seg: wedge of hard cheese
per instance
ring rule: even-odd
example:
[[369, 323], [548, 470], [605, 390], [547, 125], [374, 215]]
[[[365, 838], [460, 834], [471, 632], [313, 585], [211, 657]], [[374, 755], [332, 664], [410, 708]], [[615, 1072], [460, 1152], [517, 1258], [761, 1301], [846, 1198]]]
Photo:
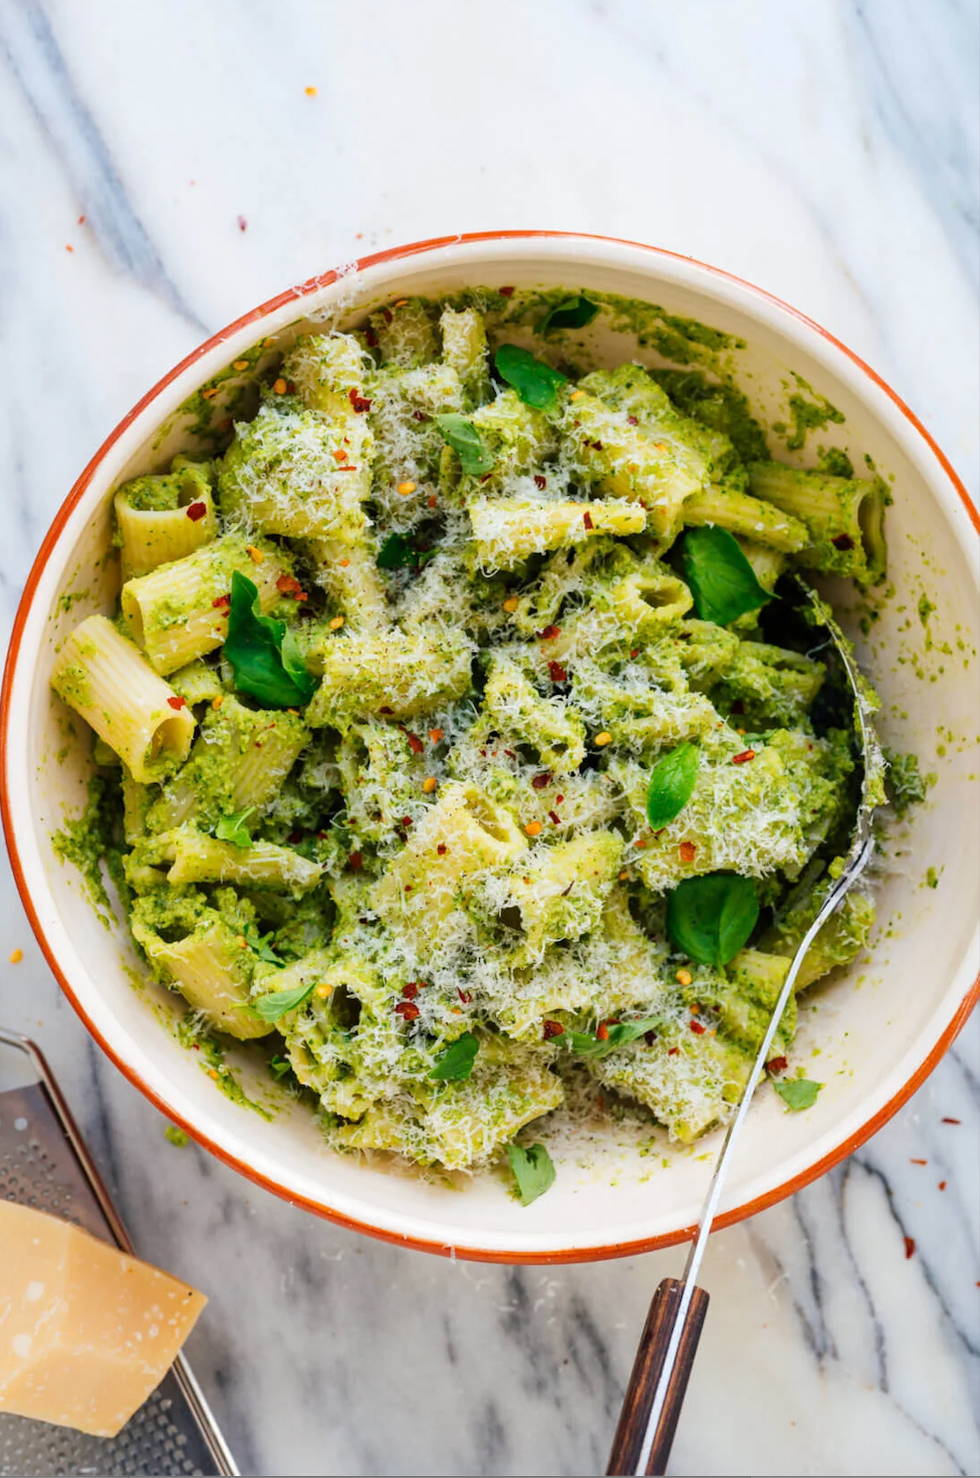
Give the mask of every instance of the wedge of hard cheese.
[[207, 1299], [184, 1283], [57, 1218], [11, 1202], [0, 1200], [0, 1409], [101, 1436], [114, 1436], [153, 1391], [172, 1363]]

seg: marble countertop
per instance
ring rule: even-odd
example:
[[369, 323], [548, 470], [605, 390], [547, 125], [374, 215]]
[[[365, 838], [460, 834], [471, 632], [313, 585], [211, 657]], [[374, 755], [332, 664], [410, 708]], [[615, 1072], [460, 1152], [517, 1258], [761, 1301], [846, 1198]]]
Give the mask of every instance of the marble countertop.
[[[28, 568], [52, 515], [93, 450], [139, 395], [201, 338], [286, 285], [385, 245], [461, 230], [536, 225], [630, 237], [688, 253], [760, 283], [827, 325], [884, 374], [926, 422], [972, 488], [977, 489], [977, 10], [974, 0], [751, 0], [650, 4], [648, 0], [498, 0], [491, 8], [447, 0], [133, 4], [118, 0], [8, 0], [0, 9], [0, 291], [3, 307], [1, 614], [8, 630]], [[253, 1187], [195, 1147], [170, 1144], [162, 1117], [101, 1057], [48, 975], [6, 872], [2, 884], [0, 1019], [43, 1043], [143, 1255], [188, 1277], [212, 1297], [188, 1353], [246, 1473], [576, 1474], [601, 1472], [649, 1294], [682, 1260], [679, 1250], [591, 1266], [513, 1268], [454, 1263], [390, 1247], [319, 1222]], [[713, 1239], [703, 1275], [713, 1301], [670, 1469], [675, 1474], [977, 1474], [979, 1040], [975, 1020], [917, 1095], [861, 1152], [796, 1197]]]

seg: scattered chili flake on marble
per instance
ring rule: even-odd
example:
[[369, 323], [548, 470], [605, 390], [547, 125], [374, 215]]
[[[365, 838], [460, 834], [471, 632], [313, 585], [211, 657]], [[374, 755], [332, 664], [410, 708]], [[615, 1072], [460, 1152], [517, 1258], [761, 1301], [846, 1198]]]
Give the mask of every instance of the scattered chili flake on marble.
[[913, 1256], [916, 1250], [916, 1242], [912, 1237], [905, 1235], [904, 1241], [905, 1258], [908, 1260]]

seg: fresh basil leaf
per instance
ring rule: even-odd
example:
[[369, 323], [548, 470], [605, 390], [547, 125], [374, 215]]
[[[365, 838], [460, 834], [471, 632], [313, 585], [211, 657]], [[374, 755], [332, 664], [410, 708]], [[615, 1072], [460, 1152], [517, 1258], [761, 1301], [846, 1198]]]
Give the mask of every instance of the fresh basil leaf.
[[597, 1035], [566, 1030], [558, 1040], [578, 1055], [593, 1060], [601, 1059], [613, 1051], [627, 1045], [658, 1026], [658, 1019], [649, 1018], [638, 1021], [617, 1023], [608, 1027], [608, 1038], [600, 1039]]
[[245, 927], [244, 936], [247, 944], [260, 960], [282, 968], [285, 962], [269, 947], [268, 941], [274, 937], [274, 931], [270, 931], [264, 935], [260, 935], [254, 925], [249, 924]]
[[692, 959], [701, 964], [720, 966], [727, 964], [747, 942], [758, 919], [760, 908], [756, 885], [751, 879], [732, 873], [715, 873], [684, 879], [669, 895], [667, 903], [666, 928], [671, 941]]
[[228, 632], [222, 652], [232, 666], [236, 687], [270, 707], [301, 707], [309, 701], [316, 688], [316, 679], [307, 672], [294, 642], [287, 646], [288, 670], [281, 652], [287, 632], [285, 623], [262, 615], [258, 603], [258, 591], [253, 582], [236, 570], [232, 575]]
[[682, 554], [685, 576], [692, 592], [698, 618], [725, 626], [742, 615], [757, 609], [774, 598], [759, 583], [749, 562], [731, 532], [720, 527], [709, 526], [688, 528], [685, 534]]
[[385, 540], [378, 553], [376, 563], [381, 569], [394, 569], [406, 566], [415, 562], [416, 556], [409, 541], [402, 535], [397, 533], [391, 533]]
[[276, 1055], [269, 1061], [268, 1066], [272, 1074], [277, 1080], [281, 1080], [285, 1075], [291, 1072], [291, 1064], [288, 1060]]
[[804, 1079], [789, 1079], [773, 1081], [773, 1087], [791, 1110], [798, 1111], [812, 1107], [823, 1084]]
[[547, 314], [540, 326], [539, 332], [544, 333], [551, 329], [560, 328], [581, 328], [587, 326], [595, 318], [599, 311], [599, 306], [580, 293], [564, 300], [553, 307]]
[[308, 984], [302, 984], [294, 988], [271, 993], [258, 998], [250, 1003], [253, 1010], [264, 1020], [273, 1022], [300, 1006], [312, 994], [316, 982], [312, 981]]
[[474, 1035], [467, 1033], [454, 1041], [438, 1058], [428, 1074], [429, 1078], [441, 1081], [461, 1081], [470, 1077], [479, 1048], [479, 1042]]
[[647, 816], [653, 830], [658, 831], [674, 820], [686, 806], [695, 787], [699, 766], [699, 747], [692, 742], [684, 742], [659, 759], [651, 774], [647, 797]]
[[510, 1167], [515, 1179], [520, 1200], [526, 1207], [548, 1190], [555, 1180], [555, 1168], [545, 1147], [540, 1144], [536, 1144], [526, 1149], [513, 1143], [506, 1146]]
[[310, 697], [315, 689], [315, 680], [308, 671], [304, 658], [294, 631], [287, 627], [282, 638], [280, 649], [280, 657], [285, 671], [299, 690], [310, 686]]
[[215, 837], [220, 840], [228, 842], [240, 848], [248, 847], [251, 843], [252, 837], [246, 824], [248, 817], [255, 812], [255, 806], [249, 806], [238, 812], [220, 817], [215, 828]]
[[498, 375], [515, 390], [520, 399], [527, 405], [544, 410], [551, 409], [555, 403], [557, 388], [567, 382], [567, 377], [533, 356], [528, 351], [513, 344], [502, 344], [496, 352], [494, 362]]
[[473, 423], [457, 413], [448, 413], [434, 417], [445, 442], [457, 453], [464, 475], [481, 475], [490, 472], [495, 464], [496, 458], [483, 441], [479, 431]]

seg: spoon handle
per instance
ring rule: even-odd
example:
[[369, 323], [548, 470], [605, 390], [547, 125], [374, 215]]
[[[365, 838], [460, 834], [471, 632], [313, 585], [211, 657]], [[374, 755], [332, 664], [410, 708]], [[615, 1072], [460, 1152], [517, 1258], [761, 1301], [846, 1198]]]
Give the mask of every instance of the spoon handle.
[[650, 1414], [682, 1297], [683, 1282], [666, 1277], [659, 1285], [652, 1300], [629, 1382], [607, 1467], [608, 1475], [664, 1474], [709, 1302], [709, 1295], [701, 1288], [694, 1288], [687, 1312], [673, 1369], [645, 1469], [639, 1466]]

